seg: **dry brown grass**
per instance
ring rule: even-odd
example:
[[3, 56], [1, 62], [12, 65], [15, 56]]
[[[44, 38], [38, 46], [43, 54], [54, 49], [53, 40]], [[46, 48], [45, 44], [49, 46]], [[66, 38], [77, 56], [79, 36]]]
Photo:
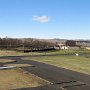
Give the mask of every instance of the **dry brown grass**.
[[28, 53], [27, 53], [16, 51], [11, 50], [13, 51], [10, 50], [0, 50], [0, 56], [26, 56], [30, 55], [28, 56], [33, 55], [43, 55], [43, 53], [34, 52]]
[[46, 84], [47, 82], [44, 80], [43, 80], [40, 78], [34, 75], [30, 74], [25, 71], [23, 71], [23, 70], [19, 68], [18, 70], [18, 68], [16, 69], [2, 70], [0, 70], [0, 90], [10, 90], [20, 88], [22, 88], [35, 87]]
[[0, 63], [4, 63], [15, 62], [16, 60], [4, 59], [0, 59]]
[[25, 67], [32, 66], [34, 65], [26, 64], [7, 64], [3, 66], [10, 66], [21, 67]]
[[0, 56], [16, 56], [24, 54], [24, 53], [14, 51], [6, 50], [0, 50]]

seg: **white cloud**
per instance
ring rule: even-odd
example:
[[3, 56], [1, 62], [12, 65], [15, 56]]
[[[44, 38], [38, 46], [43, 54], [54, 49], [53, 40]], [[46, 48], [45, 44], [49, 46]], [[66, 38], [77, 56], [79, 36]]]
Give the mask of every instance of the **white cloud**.
[[47, 16], [33, 16], [33, 20], [36, 21], [40, 22], [41, 23], [46, 23], [50, 21], [50, 18]]

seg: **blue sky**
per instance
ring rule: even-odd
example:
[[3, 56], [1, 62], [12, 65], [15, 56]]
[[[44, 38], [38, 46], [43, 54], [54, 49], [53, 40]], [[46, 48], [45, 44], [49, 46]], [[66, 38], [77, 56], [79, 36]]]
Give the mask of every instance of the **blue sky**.
[[5, 37], [5, 36], [9, 37], [18, 38], [52, 38], [69, 39], [90, 39], [90, 4], [90, 0], [0, 0], [0, 37]]

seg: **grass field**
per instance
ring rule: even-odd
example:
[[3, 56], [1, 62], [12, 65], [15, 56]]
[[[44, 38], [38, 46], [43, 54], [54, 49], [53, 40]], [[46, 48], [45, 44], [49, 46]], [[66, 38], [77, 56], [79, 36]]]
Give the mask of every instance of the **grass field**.
[[[0, 50], [0, 56], [26, 56], [39, 55], [37, 56], [41, 55], [45, 55], [44, 56], [36, 57], [31, 57], [26, 59], [30, 59], [38, 61], [43, 62], [54, 65], [60, 67], [76, 71], [83, 73], [89, 74], [90, 76], [90, 58], [85, 58], [84, 56], [90, 57], [90, 51], [88, 50], [59, 50], [55, 51], [41, 52], [36, 52], [28, 53], [18, 52], [12, 51]], [[71, 54], [75, 55], [75, 53], [79, 53], [80, 55], [83, 54], [83, 57], [77, 56], [79, 57], [75, 56], [68, 56], [63, 54]], [[60, 54], [60, 56], [45, 56], [48, 55], [54, 55], [55, 54]]]
[[43, 80], [40, 78], [36, 76], [26, 72], [26, 71], [21, 70], [23, 69], [17, 68], [15, 69], [1, 70], [0, 71], [0, 90], [9, 90], [21, 88], [36, 87], [41, 85], [45, 85], [47, 82], [44, 80]]
[[[21, 52], [9, 51], [3, 50], [5, 51], [0, 50], [0, 57], [5, 56], [30, 56], [30, 58], [28, 57], [29, 58], [25, 58], [23, 59], [29, 60], [33, 60], [37, 61], [42, 62], [56, 66], [68, 69], [79, 72], [83, 73], [88, 74], [90, 75], [90, 58], [86, 58], [85, 56], [90, 56], [90, 51], [82, 50], [75, 50], [77, 51], [71, 50], [65, 50], [55, 51], [43, 52], [39, 52], [25, 53]], [[16, 68], [16, 69], [0, 70], [0, 90], [8, 90], [20, 88], [35, 87], [46, 84], [47, 82], [48, 84], [48, 82], [36, 76], [29, 73], [27, 73], [19, 68], [22, 67], [31, 66], [27, 64], [13, 64], [12, 60], [6, 60], [2, 59], [4, 60], [0, 60], [0, 63], [5, 63], [5, 67], [6, 66], [15, 66]], [[75, 56], [75, 53], [83, 54], [83, 56]], [[73, 56], [66, 55], [64, 54], [73, 54]], [[56, 56], [53, 54], [59, 54], [61, 55], [56, 55]], [[31, 55], [36, 55], [36, 57], [35, 57]], [[6, 64], [8, 62], [10, 62], [10, 64]], [[53, 56], [48, 56], [51, 55]]]
[[90, 75], [90, 58], [87, 58], [79, 56], [73, 56], [62, 55], [58, 56], [42, 56], [36, 57], [24, 58], [28, 60], [33, 60], [37, 61], [42, 62], [53, 65], [64, 68], [79, 72], [83, 73], [88, 74]]
[[51, 51], [37, 52], [32, 52], [28, 53], [20, 52], [9, 50], [0, 50], [0, 56], [28, 56], [32, 55], [30, 56], [35, 55], [46, 55], [59, 54], [61, 55], [66, 54], [73, 54], [77, 53], [82, 54], [90, 54], [90, 51], [88, 50], [55, 50]]

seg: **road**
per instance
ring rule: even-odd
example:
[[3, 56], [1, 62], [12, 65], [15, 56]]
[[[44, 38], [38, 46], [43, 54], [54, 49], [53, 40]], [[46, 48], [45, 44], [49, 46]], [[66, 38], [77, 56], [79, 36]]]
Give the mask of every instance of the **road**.
[[0, 57], [1, 58], [12, 59], [18, 61], [13, 63], [15, 63], [18, 64], [16, 63], [21, 64], [30, 64], [34, 66], [32, 67], [25, 67], [21, 68], [23, 69], [42, 78], [49, 81], [50, 82], [51, 82], [50, 84], [43, 86], [32, 88], [28, 88], [16, 89], [19, 90], [90, 90], [90, 75], [83, 74], [78, 72], [73, 71], [62, 68], [57, 67], [47, 64], [34, 61], [30, 60], [22, 60], [23, 57], [19, 56], [14, 56], [10, 57]]

